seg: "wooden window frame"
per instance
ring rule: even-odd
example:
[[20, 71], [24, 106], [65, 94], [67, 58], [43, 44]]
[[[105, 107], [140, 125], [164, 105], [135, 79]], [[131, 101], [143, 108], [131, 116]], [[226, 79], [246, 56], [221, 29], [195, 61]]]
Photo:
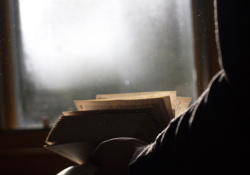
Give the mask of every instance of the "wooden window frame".
[[3, 129], [9, 128], [12, 129], [16, 128], [17, 124], [16, 111], [16, 103], [15, 80], [14, 73], [13, 54], [12, 50], [11, 31], [11, 26], [10, 21], [11, 17], [10, 14], [9, 1], [3, 0], [1, 0], [0, 3], [0, 58], [0, 93], [0, 117], [1, 115], [0, 122], [0, 127]]
[[198, 97], [206, 90], [209, 83], [215, 74], [219, 72], [220, 68], [218, 58], [218, 53], [216, 45], [215, 35], [214, 14], [214, 1], [200, 0], [192, 0], [192, 4], [193, 32], [194, 49], [195, 61], [196, 73], [197, 93]]

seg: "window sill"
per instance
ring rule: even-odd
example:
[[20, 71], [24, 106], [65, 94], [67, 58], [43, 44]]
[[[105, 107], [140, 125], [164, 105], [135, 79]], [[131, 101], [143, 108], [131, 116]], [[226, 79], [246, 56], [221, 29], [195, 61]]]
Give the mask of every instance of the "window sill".
[[15, 175], [22, 174], [30, 175], [49, 174], [56, 174], [67, 167], [76, 164], [71, 161], [43, 148], [45, 141], [50, 129], [41, 129], [37, 130], [12, 130], [0, 131], [0, 174], [10, 175], [11, 174], [17, 174]]

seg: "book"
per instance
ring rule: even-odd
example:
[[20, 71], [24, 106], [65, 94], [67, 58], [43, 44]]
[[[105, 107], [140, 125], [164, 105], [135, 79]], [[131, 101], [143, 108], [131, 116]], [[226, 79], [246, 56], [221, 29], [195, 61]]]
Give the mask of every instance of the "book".
[[96, 95], [96, 99], [90, 100], [75, 100], [74, 102], [78, 111], [64, 111], [51, 130], [45, 141], [45, 149], [46, 148], [60, 155], [69, 159], [83, 167], [89, 167], [89, 161], [92, 153], [101, 142], [110, 139], [120, 137], [133, 137], [149, 143], [153, 142], [157, 136], [168, 124], [175, 116], [177, 116], [187, 109], [191, 101], [191, 97], [180, 97], [176, 96], [176, 91], [161, 91], [157, 92], [146, 92], [134, 93], [112, 94], [100, 94]]

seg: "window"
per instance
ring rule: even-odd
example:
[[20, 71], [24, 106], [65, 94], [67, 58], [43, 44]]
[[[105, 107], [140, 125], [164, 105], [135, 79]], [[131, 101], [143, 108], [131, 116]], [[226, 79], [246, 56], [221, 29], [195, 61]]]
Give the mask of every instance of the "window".
[[[150, 5], [149, 2], [139, 1], [134, 2], [125, 0], [120, 2], [134, 3], [130, 12], [130, 19], [138, 19], [130, 23], [131, 25], [144, 26], [141, 24], [149, 24], [156, 27], [133, 30], [137, 46], [132, 53], [136, 54], [145, 52], [145, 56], [137, 57], [132, 57], [141, 62], [133, 67], [141, 70], [149, 69], [147, 74], [135, 74], [125, 67], [123, 67], [125, 63], [133, 66], [133, 62], [126, 60], [119, 64], [122, 68], [114, 66], [118, 70], [124, 70], [126, 74], [121, 77], [114, 69], [111, 73], [118, 74], [113, 76], [103, 75], [109, 78], [104, 79], [111, 84], [108, 89], [100, 79], [93, 79], [93, 84], [89, 87], [85, 85], [80, 85], [77, 89], [73, 81], [70, 82], [73, 88], [67, 89], [45, 88], [43, 82], [33, 82], [35, 75], [28, 62], [36, 57], [28, 54], [28, 48], [26, 51], [24, 32], [19, 22], [20, 16], [18, 9], [22, 7], [22, 2], [27, 5], [28, 16], [36, 15], [36, 11], [32, 11], [36, 6], [30, 2], [23, 0], [11, 0], [0, 2], [0, 144], [0, 156], [1, 170], [2, 174], [55, 174], [63, 169], [72, 165], [71, 162], [41, 148], [49, 131], [48, 129], [36, 129], [7, 131], [3, 129], [11, 129], [16, 128], [15, 119], [18, 119], [18, 128], [22, 128], [41, 127], [41, 121], [43, 116], [47, 116], [51, 117], [51, 123], [60, 115], [61, 111], [66, 110], [70, 107], [74, 108], [72, 100], [79, 99], [94, 98], [95, 93], [127, 92], [165, 90], [177, 89], [179, 95], [196, 97], [196, 88], [199, 96], [205, 88], [209, 80], [218, 70], [217, 54], [214, 40], [213, 11], [213, 1], [205, 1], [195, 0], [188, 2], [185, 0], [169, 0], [167, 4], [161, 5], [161, 9], [168, 9], [161, 19], [167, 24], [152, 23], [156, 20], [150, 20], [140, 21], [140, 13], [142, 17], [146, 15], [148, 19], [153, 18], [147, 13], [153, 9], [142, 11], [136, 15], [135, 12], [143, 7], [156, 7]], [[70, 3], [76, 3], [79, 1], [56, 1], [52, 0], [50, 1], [40, 0], [47, 3], [47, 7], [42, 13], [46, 13], [48, 17], [56, 15], [47, 12], [47, 8], [53, 8], [48, 3], [56, 4], [57, 8], [66, 3], [65, 11], [70, 8]], [[158, 53], [156, 57], [150, 55], [147, 51], [146, 47], [155, 48]], [[97, 71], [101, 74], [105, 69], [98, 70], [96, 65], [87, 77], [93, 76], [92, 72]], [[52, 50], [37, 47], [51, 57]], [[154, 35], [166, 30], [168, 33], [167, 37], [163, 35], [154, 36]], [[144, 40], [141, 34], [144, 29], [149, 35]], [[167, 54], [172, 50], [177, 52], [173, 52], [177, 58], [171, 57]], [[56, 62], [55, 69], [63, 64], [61, 60]], [[159, 57], [164, 49], [168, 51], [164, 57]], [[36, 41], [35, 46], [41, 46], [38, 43], [42, 41]], [[195, 84], [194, 77], [197, 77], [197, 87]], [[67, 35], [74, 33], [68, 29]], [[185, 65], [191, 69], [184, 71]], [[74, 16], [68, 19], [73, 20], [78, 18]], [[66, 16], [69, 14], [63, 13], [60, 17]], [[72, 79], [80, 75], [71, 75]], [[112, 77], [119, 77], [114, 82]], [[49, 107], [43, 106], [45, 101]], [[167, 42], [160, 46], [161, 41]], [[58, 50], [64, 51], [63, 46]], [[56, 9], [49, 9], [52, 13]], [[112, 66], [105, 62], [105, 66]], [[180, 79], [185, 76], [189, 79]], [[80, 0], [87, 3], [91, 1]], [[150, 46], [147, 41], [152, 41]], [[162, 45], [163, 49], [157, 50]], [[123, 51], [124, 47], [118, 47]], [[187, 50], [183, 51], [184, 45]], [[181, 75], [174, 74], [176, 71]], [[40, 112], [33, 116], [36, 111]], [[162, 2], [157, 0], [156, 4]], [[49, 75], [54, 76], [55, 72]], [[33, 60], [35, 64], [39, 62]], [[166, 72], [162, 67], [166, 67]], [[63, 76], [62, 81], [66, 81]], [[195, 65], [196, 71], [194, 69], [193, 64]], [[56, 112], [53, 114], [48, 111]], [[130, 81], [136, 79], [139, 81]], [[160, 42], [156, 41], [160, 38]], [[74, 71], [74, 67], [70, 69]], [[69, 49], [74, 53], [74, 50]], [[40, 4], [38, 0], [36, 2]]]
[[16, 31], [16, 51], [15, 58], [16, 68], [18, 123], [18, 128], [42, 127], [43, 118], [49, 118], [52, 125], [63, 110], [75, 110], [73, 100], [94, 99], [96, 94], [115, 93], [176, 90], [179, 96], [190, 96], [196, 99], [196, 92], [192, 27], [191, 1], [172, 0], [166, 1], [161, 0], [149, 1], [120, 1], [108, 0], [104, 1], [96, 0], [73, 1], [65, 0], [45, 0], [39, 1], [21, 0], [13, 5], [15, 10], [19, 9], [19, 13], [15, 17], [12, 27]]

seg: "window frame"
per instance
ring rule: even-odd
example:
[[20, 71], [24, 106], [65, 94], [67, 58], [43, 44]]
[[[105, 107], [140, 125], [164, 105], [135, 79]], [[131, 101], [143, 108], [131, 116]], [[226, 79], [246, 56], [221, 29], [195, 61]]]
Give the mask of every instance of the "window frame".
[[[15, 57], [20, 56], [14, 54], [13, 47], [15, 43], [11, 38], [12, 34], [20, 37], [20, 34], [16, 34], [11, 27], [11, 10], [10, 6], [14, 4], [18, 4], [18, 0], [6, 1], [2, 0], [0, 3], [0, 19], [2, 22], [0, 28], [1, 33], [0, 38], [0, 83], [1, 94], [0, 99], [1, 104], [0, 109], [0, 113], [2, 117], [0, 119], [0, 128], [5, 129], [16, 129], [18, 121], [17, 117], [18, 115], [17, 107], [18, 99], [17, 97], [18, 93], [15, 88], [16, 80], [15, 76], [18, 76], [15, 71]], [[212, 78], [220, 69], [218, 62], [218, 56], [215, 39], [215, 33], [213, 9], [213, 1], [197, 0], [193, 0], [191, 1], [193, 28], [193, 33], [194, 51], [195, 59], [197, 96], [200, 96], [207, 87], [209, 82]], [[14, 21], [18, 23], [20, 21]]]
[[214, 11], [214, 1], [198, 0], [192, 0], [192, 5], [193, 31], [194, 51], [195, 59], [196, 75], [197, 81], [196, 79], [197, 93], [198, 97], [206, 90], [210, 81], [220, 70], [217, 47], [215, 38]]
[[[18, 97], [17, 99], [18, 93], [16, 88], [15, 90], [16, 78], [14, 77], [19, 75], [14, 71], [18, 68], [14, 67], [16, 63], [14, 58], [21, 55], [16, 55], [13, 50], [15, 42], [13, 42], [12, 35], [17, 35], [14, 37], [20, 37], [20, 34], [15, 32], [11, 27], [11, 23], [13, 15], [17, 15], [18, 11], [13, 12], [11, 10], [10, 6], [14, 4], [17, 5], [18, 1], [16, 0], [8, 1], [0, 0], [0, 18], [1, 22], [0, 29], [1, 33], [0, 38], [0, 85], [1, 92], [0, 101], [1, 102], [0, 109], [0, 129], [14, 129], [17, 127], [18, 119], [17, 120], [18, 113], [17, 109]], [[200, 96], [207, 87], [209, 82], [212, 78], [220, 69], [218, 62], [218, 56], [215, 39], [214, 14], [213, 16], [214, 9], [212, 1], [198, 0], [192, 0], [191, 3], [192, 12], [194, 52], [195, 58], [196, 78], [197, 96]], [[14, 21], [18, 23], [20, 21]]]
[[[0, 3], [1, 7], [0, 12], [0, 19], [2, 22], [0, 26], [1, 35], [0, 42], [0, 60], [0, 83], [1, 95], [0, 100], [1, 104], [0, 109], [0, 113], [2, 117], [0, 119], [0, 128], [5, 129], [16, 129], [18, 122], [17, 115], [18, 117], [17, 103], [19, 102], [17, 89], [15, 89], [16, 80], [15, 76], [19, 75], [14, 71], [18, 68], [15, 67], [16, 63], [14, 58], [20, 56], [15, 54], [16, 51], [13, 51], [14, 45], [16, 44], [13, 40], [11, 36], [16, 35], [15, 37], [20, 37], [20, 33], [16, 33], [17, 30], [13, 31], [11, 27], [11, 23], [13, 15], [17, 15], [18, 11], [12, 12], [11, 9], [11, 5], [15, 4], [16, 5], [18, 4], [18, 0], [5, 1], [3, 0]], [[193, 0], [191, 1], [193, 28], [193, 39], [195, 60], [197, 96], [200, 96], [205, 89], [206, 89], [209, 82], [216, 73], [220, 70], [218, 62], [218, 57], [215, 39], [214, 28], [213, 1], [197, 0]], [[20, 21], [14, 21], [18, 23]]]
[[0, 119], [1, 129], [12, 129], [16, 128], [17, 124], [16, 103], [15, 81], [14, 72], [15, 71], [13, 58], [12, 45], [13, 44], [11, 38], [11, 22], [10, 24], [11, 18], [9, 2], [9, 1], [0, 0], [0, 19], [1, 23], [0, 28], [1, 33], [0, 36], [0, 72], [1, 76], [0, 77], [0, 90], [1, 88], [0, 94], [1, 92], [0, 101], [0, 114], [1, 118]]

